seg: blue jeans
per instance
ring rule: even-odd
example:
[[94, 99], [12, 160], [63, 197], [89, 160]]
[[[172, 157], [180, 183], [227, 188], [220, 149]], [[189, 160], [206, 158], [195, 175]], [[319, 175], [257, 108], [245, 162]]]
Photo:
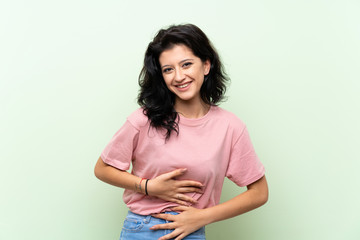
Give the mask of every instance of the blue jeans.
[[[162, 229], [158, 230], [150, 230], [149, 228], [155, 225], [160, 224], [168, 223], [169, 221], [153, 217], [149, 215], [139, 215], [129, 211], [127, 216], [125, 219], [124, 223], [120, 237], [120, 240], [156, 240], [159, 238], [172, 232], [173, 230]], [[205, 227], [203, 227], [198, 230], [190, 234], [182, 239], [187, 240], [205, 240]], [[165, 212], [165, 213], [175, 215], [179, 213], [173, 212]]]

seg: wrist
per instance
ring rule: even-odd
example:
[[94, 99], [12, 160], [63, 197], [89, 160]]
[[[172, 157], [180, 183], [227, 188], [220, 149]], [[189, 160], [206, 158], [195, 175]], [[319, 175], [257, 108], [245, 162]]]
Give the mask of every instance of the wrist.
[[143, 178], [142, 177], [139, 181], [139, 183], [135, 183], [135, 189], [136, 191], [141, 193], [145, 195], [149, 195], [148, 190], [148, 185], [149, 179]]
[[135, 189], [136, 191], [141, 193], [145, 193], [145, 189], [144, 180], [146, 180], [145, 178], [141, 178], [138, 182], [139, 183], [135, 183]]
[[216, 222], [216, 219], [213, 217], [216, 215], [216, 211], [215, 213], [211, 207], [209, 208], [201, 209], [201, 218], [204, 224], [204, 226], [212, 223]]

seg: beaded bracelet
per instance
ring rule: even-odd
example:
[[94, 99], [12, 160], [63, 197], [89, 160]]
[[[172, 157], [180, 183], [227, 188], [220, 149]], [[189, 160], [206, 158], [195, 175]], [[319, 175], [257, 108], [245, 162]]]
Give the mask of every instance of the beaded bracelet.
[[140, 192], [142, 192], [141, 184], [142, 182], [145, 178], [142, 178], [140, 181], [139, 188]]

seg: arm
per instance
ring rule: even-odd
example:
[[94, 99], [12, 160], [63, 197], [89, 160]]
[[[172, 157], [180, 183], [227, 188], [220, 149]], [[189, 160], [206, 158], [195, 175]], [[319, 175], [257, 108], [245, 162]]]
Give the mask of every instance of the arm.
[[102, 181], [103, 181], [114, 186], [131, 190], [144, 193], [144, 192], [139, 190], [146, 188], [145, 187], [144, 182], [143, 180], [142, 183], [141, 188], [139, 184], [140, 184], [141, 178], [133, 175], [127, 172], [128, 171], [123, 171], [113, 167], [105, 163], [100, 157], [97, 162], [95, 166], [94, 173], [96, 177]]
[[247, 186], [248, 190], [230, 200], [218, 205], [204, 210], [208, 211], [206, 215], [210, 218], [210, 223], [219, 221], [234, 217], [252, 210], [259, 207], [263, 205], [267, 202], [268, 198], [268, 187], [267, 182], [265, 176], [264, 176], [257, 181]]
[[173, 232], [160, 238], [160, 240], [175, 238], [175, 240], [179, 240], [200, 228], [208, 224], [234, 217], [252, 210], [266, 203], [268, 199], [268, 188], [265, 176], [264, 175], [261, 179], [247, 186], [248, 190], [233, 198], [223, 203], [206, 209], [196, 209], [196, 208], [181, 206], [172, 209], [175, 211], [183, 211], [178, 215], [158, 214], [153, 216], [171, 221], [171, 223], [157, 225], [151, 228], [152, 230], [161, 229], [174, 229]]
[[[148, 181], [148, 195], [160, 198], [166, 201], [169, 201], [177, 203], [181, 205], [188, 205], [188, 202], [192, 203], [196, 203], [196, 201], [188, 196], [184, 195], [184, 193], [193, 192], [197, 192], [201, 193], [202, 184], [198, 182], [194, 181], [186, 180], [181, 181], [174, 179], [177, 177], [183, 175], [186, 171], [186, 169], [178, 169], [171, 172], [163, 174], [155, 178]], [[96, 177], [101, 180], [112, 185], [123, 188], [131, 190], [145, 194], [145, 180], [141, 181], [142, 178], [131, 174], [126, 171], [123, 171], [113, 167], [105, 163], [100, 157], [97, 162], [94, 171]]]

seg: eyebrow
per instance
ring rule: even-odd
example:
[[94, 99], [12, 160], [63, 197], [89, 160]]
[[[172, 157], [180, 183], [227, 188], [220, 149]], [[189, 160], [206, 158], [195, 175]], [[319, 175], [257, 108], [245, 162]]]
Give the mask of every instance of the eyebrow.
[[[185, 59], [179, 62], [179, 64], [180, 64], [187, 61], [192, 61], [195, 59], [188, 58], [190, 59]], [[164, 65], [160, 67], [162, 68], [161, 69], [163, 69], [165, 67], [172, 66], [170, 65]]]

